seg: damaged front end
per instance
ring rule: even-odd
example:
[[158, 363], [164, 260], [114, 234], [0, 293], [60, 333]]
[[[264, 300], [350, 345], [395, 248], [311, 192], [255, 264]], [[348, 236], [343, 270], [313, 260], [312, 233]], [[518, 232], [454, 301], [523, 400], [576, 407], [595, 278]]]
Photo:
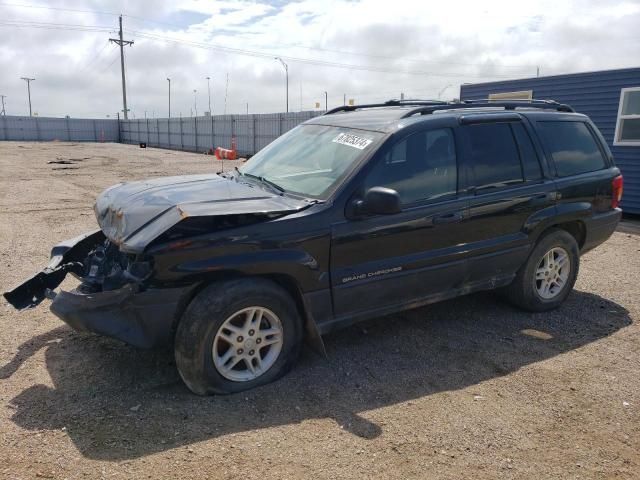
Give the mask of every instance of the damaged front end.
[[40, 304], [47, 296], [51, 297], [53, 291], [64, 279], [68, 273], [72, 273], [79, 277], [84, 273], [84, 261], [96, 245], [105, 240], [104, 234], [99, 230], [84, 234], [56, 245], [51, 252], [50, 263], [40, 272], [9, 292], [4, 293], [4, 297], [14, 308], [21, 310], [34, 307]]
[[[152, 266], [149, 261], [143, 261], [139, 255], [123, 253], [99, 230], [78, 237], [55, 246], [52, 250], [50, 263], [46, 268], [16, 288], [4, 294], [5, 299], [17, 309], [34, 308], [46, 298], [52, 299], [50, 308], [53, 313], [77, 331], [89, 331], [119, 339], [135, 346], [147, 348], [168, 342], [179, 301], [188, 288], [169, 288], [157, 289], [147, 288], [145, 281], [151, 274]], [[62, 282], [69, 272], [81, 281], [80, 285], [72, 291], [54, 291]]]
[[[229, 178], [216, 175], [192, 175], [179, 177], [170, 177], [118, 184], [104, 191], [97, 199], [94, 209], [100, 230], [88, 233], [53, 247], [49, 266], [16, 288], [3, 295], [18, 310], [35, 307], [46, 298], [51, 298], [51, 311], [76, 330], [93, 332], [116, 338], [138, 347], [151, 347], [169, 340], [183, 301], [197, 285], [190, 281], [178, 286], [156, 285], [154, 281], [154, 258], [145, 253], [150, 245], [166, 244], [183, 246], [190, 243], [188, 239], [268, 221], [307, 208], [311, 203], [303, 199], [290, 198]], [[82, 282], [75, 290], [54, 292], [69, 272]]]

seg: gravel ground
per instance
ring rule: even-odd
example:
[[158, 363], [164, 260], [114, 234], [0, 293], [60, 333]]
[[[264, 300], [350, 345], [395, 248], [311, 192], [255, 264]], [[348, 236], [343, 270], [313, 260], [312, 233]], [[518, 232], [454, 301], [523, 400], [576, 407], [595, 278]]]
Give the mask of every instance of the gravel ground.
[[[3, 301], [0, 310], [0, 478], [32, 478], [452, 478], [640, 478], [640, 235], [618, 231], [609, 241], [584, 257], [575, 291], [560, 310], [545, 314], [521, 313], [487, 292], [368, 322], [325, 337], [328, 359], [305, 351], [297, 368], [281, 381], [246, 393], [231, 396], [202, 398], [190, 394], [178, 377], [170, 350], [140, 351], [112, 340], [73, 332], [49, 312], [45, 304], [19, 315]], [[94, 227], [92, 204], [99, 191], [119, 181], [153, 176], [208, 172], [220, 167], [219, 162], [201, 155], [115, 144], [27, 143], [0, 142], [0, 292], [12, 287], [46, 265], [51, 245]]]

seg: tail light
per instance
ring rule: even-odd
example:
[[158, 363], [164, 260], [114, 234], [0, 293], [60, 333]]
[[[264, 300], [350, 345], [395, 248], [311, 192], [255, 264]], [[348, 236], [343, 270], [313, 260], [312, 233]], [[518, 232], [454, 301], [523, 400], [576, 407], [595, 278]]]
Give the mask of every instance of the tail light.
[[612, 208], [617, 208], [621, 201], [623, 193], [623, 176], [619, 175], [612, 180], [612, 199], [611, 204]]

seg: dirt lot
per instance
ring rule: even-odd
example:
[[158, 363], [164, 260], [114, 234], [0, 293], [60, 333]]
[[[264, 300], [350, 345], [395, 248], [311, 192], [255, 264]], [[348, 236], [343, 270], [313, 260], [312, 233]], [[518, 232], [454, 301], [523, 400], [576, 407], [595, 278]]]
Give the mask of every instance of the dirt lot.
[[[499, 301], [494, 294], [478, 294], [403, 314], [371, 321], [326, 337], [328, 360], [306, 351], [297, 369], [279, 382], [244, 394], [206, 399], [189, 394], [177, 375], [170, 350], [140, 351], [114, 341], [72, 331], [50, 313], [45, 305], [18, 315], [3, 300], [0, 306], [0, 478], [368, 478], [640, 478], [640, 237], [628, 229], [583, 258], [576, 290], [560, 310], [547, 314], [524, 314]], [[219, 163], [206, 156], [112, 144], [27, 144], [0, 142], [0, 292], [8, 289], [46, 265], [51, 245], [94, 227], [93, 200], [103, 188], [120, 181], [151, 176], [207, 172], [219, 167]]]

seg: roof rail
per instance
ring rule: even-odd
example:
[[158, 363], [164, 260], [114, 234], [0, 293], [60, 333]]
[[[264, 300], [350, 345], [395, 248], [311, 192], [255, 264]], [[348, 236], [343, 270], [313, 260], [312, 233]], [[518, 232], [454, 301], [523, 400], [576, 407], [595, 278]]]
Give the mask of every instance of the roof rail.
[[423, 106], [409, 111], [402, 116], [403, 119], [418, 114], [423, 115], [433, 113], [434, 111], [470, 108], [492, 108], [501, 107], [507, 110], [514, 110], [517, 108], [529, 108], [548, 109], [572, 113], [576, 111], [569, 105], [559, 103], [553, 100], [541, 100], [537, 99], [529, 100], [520, 100], [498, 101], [486, 99], [478, 100], [464, 100], [460, 102], [448, 102], [443, 105], [435, 105]]
[[334, 108], [324, 113], [324, 115], [328, 115], [340, 112], [346, 112], [353, 111], [357, 109], [361, 109], [381, 107], [398, 106], [423, 106], [442, 105], [446, 105], [447, 102], [436, 100], [421, 100], [419, 99], [403, 100], [392, 99], [382, 103], [355, 105], [345, 105]]

